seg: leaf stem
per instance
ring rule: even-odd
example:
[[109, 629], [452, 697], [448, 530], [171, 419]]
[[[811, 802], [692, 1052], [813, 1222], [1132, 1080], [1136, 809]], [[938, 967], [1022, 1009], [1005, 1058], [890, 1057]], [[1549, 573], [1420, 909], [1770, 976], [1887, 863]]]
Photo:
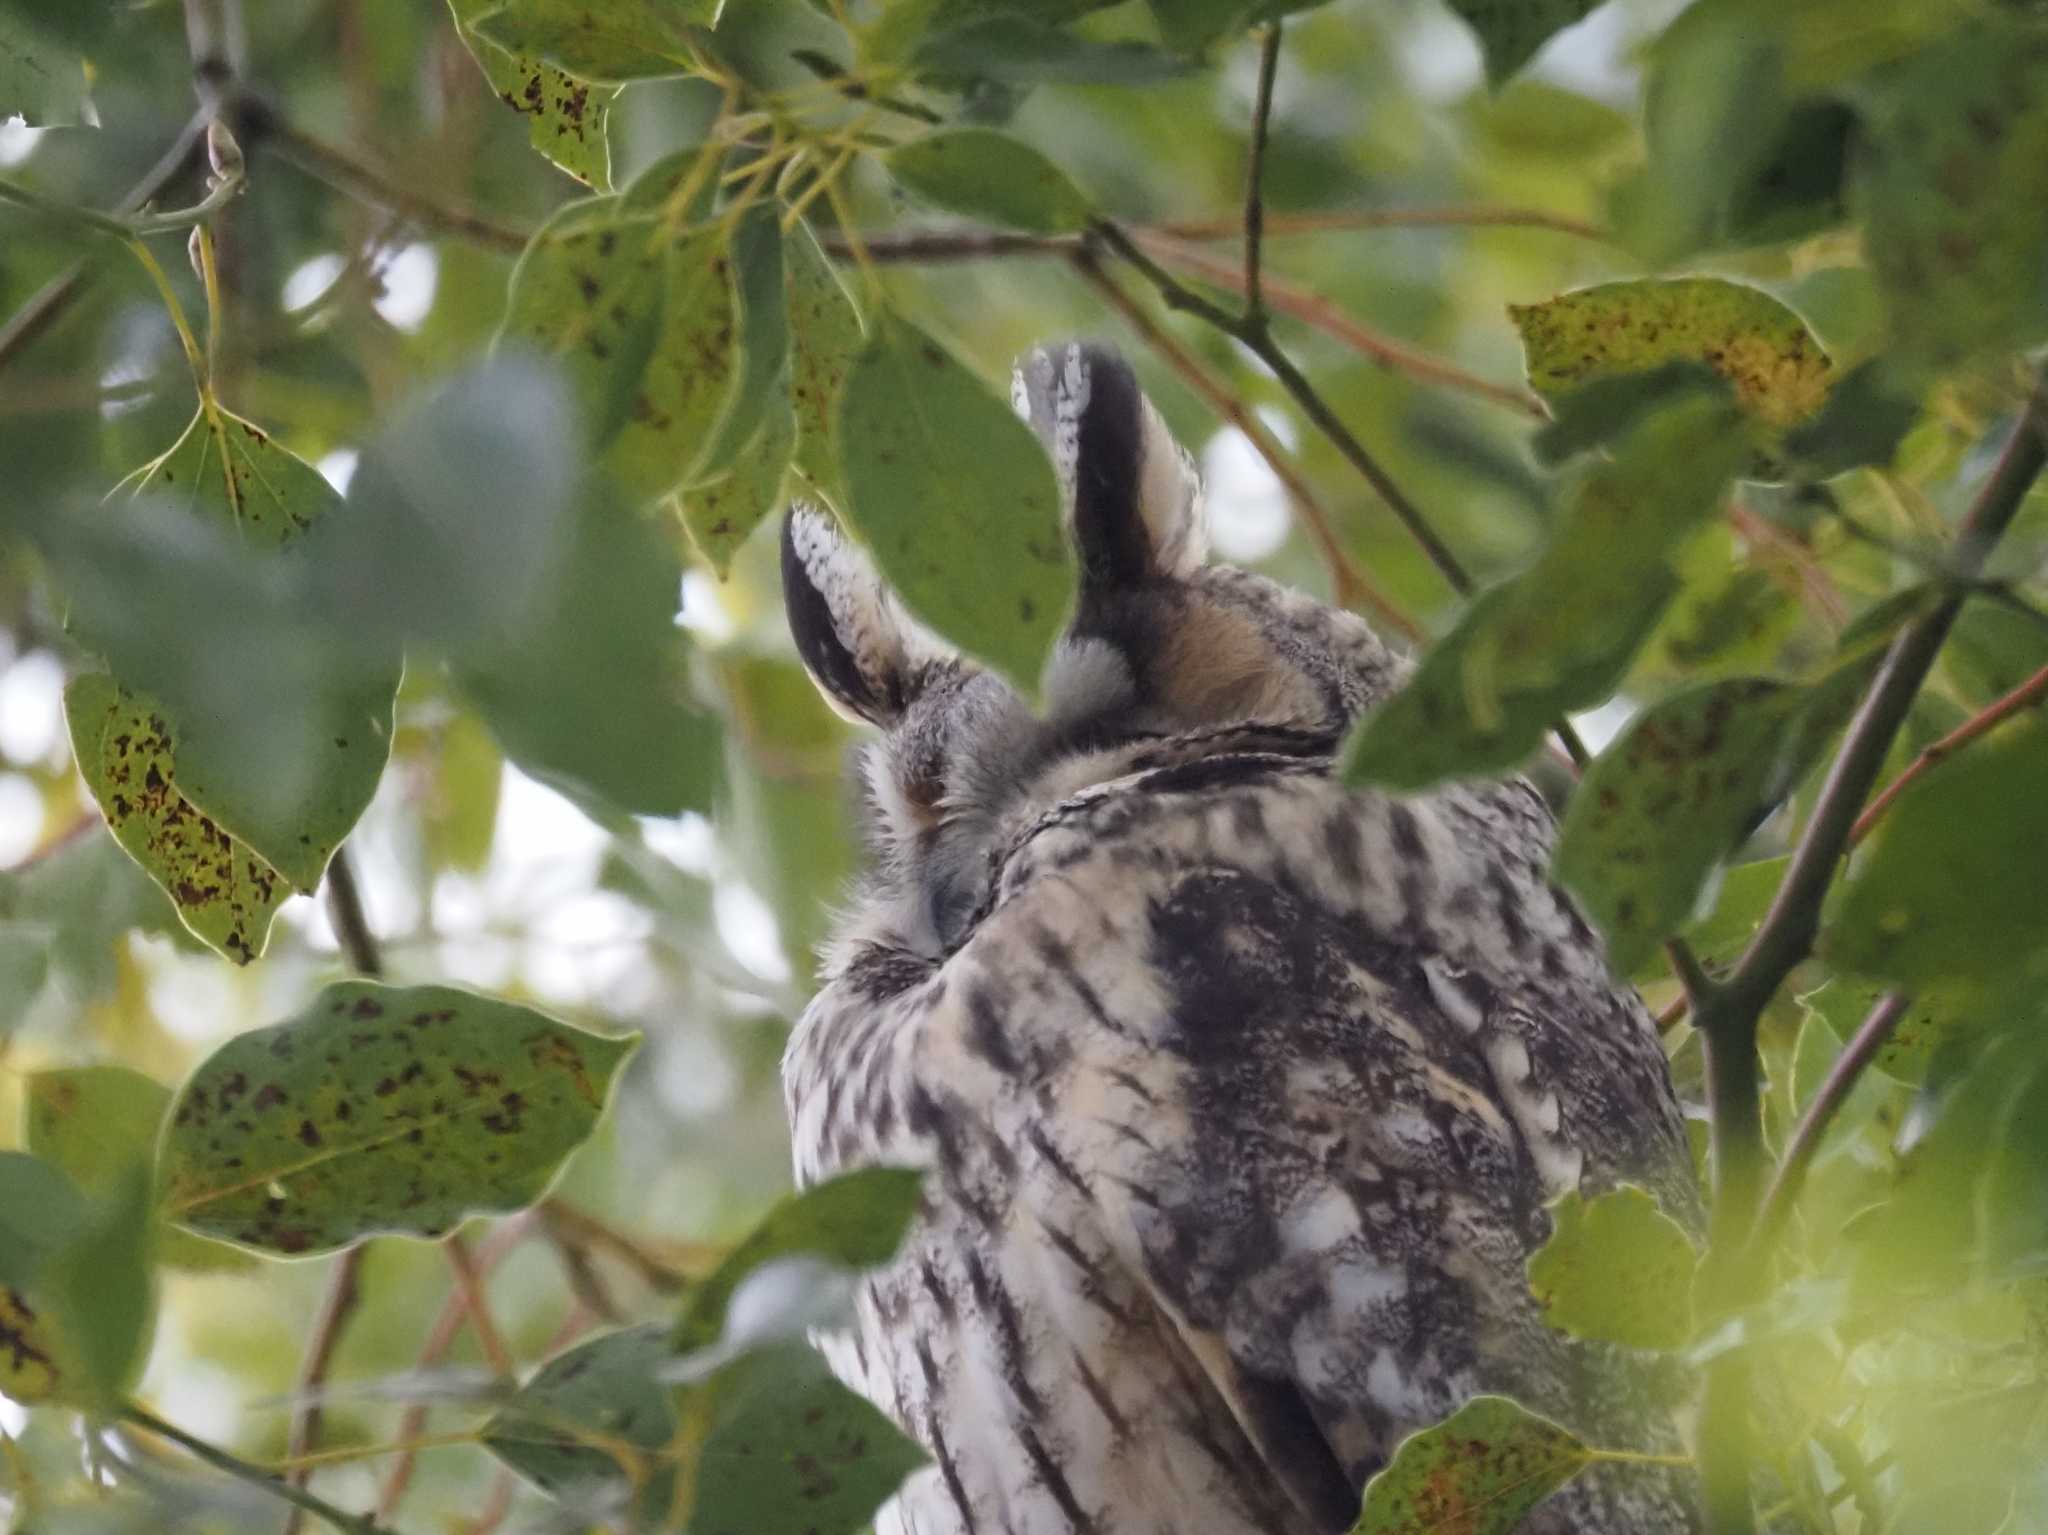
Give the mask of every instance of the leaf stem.
[[385, 1535], [385, 1531], [368, 1516], [350, 1514], [299, 1486], [183, 1430], [130, 1402], [120, 1408], [120, 1420], [179, 1446], [200, 1461], [229, 1476], [267, 1492], [292, 1505], [295, 1515], [310, 1513], [346, 1535]]
[[125, 240], [188, 229], [205, 221], [241, 191], [245, 180], [239, 172], [218, 178], [213, 187], [200, 202], [186, 208], [156, 214], [107, 213], [67, 203], [4, 180], [0, 180], [0, 202], [9, 202], [49, 216], [75, 223], [110, 237]]
[[1907, 768], [1869, 803], [1852, 826], [1848, 837], [1852, 846], [1861, 841], [1907, 787], [1949, 756], [2021, 711], [2039, 706], [2048, 695], [2048, 666], [2044, 666], [2027, 680], [1924, 749]]
[[175, 329], [202, 400], [208, 396], [210, 388], [206, 359], [197, 342], [180, 302], [163, 269], [146, 245], [139, 240], [128, 241], [128, 247], [148, 274], [157, 289]]
[[[1781, 884], [1755, 936], [1727, 980], [1709, 984], [1694, 996], [1695, 1019], [1706, 1052], [1714, 1187], [1708, 1258], [1702, 1270], [1703, 1299], [1716, 1310], [1736, 1310], [1756, 1299], [1765, 1273], [1754, 1246], [1765, 1163], [1757, 1041], [1760, 1015], [1793, 969], [1809, 955], [1818, 930], [1822, 900], [1890, 748], [1966, 599], [1954, 592], [1897, 634], [1846, 731]], [[1709, 1373], [1701, 1423], [1702, 1462], [1710, 1526], [1716, 1535], [1749, 1535], [1756, 1527], [1750, 1482], [1750, 1361], [1746, 1350], [1736, 1347], [1716, 1360]], [[1954, 563], [1966, 576], [1975, 576], [2048, 460], [2048, 398], [2038, 377], [2001, 456], [1958, 531]], [[1845, 1095], [1882, 1038], [1878, 1034], [1836, 1088]]]

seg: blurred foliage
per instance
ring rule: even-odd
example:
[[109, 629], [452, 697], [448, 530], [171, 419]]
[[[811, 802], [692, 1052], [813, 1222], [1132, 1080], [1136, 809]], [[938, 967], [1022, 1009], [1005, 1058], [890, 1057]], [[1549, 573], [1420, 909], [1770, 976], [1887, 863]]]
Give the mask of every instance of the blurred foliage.
[[[1762, 1163], [1792, 1162], [1745, 1290], [1635, 1189], [1561, 1206], [1530, 1277], [1556, 1325], [1714, 1371], [1751, 1365], [1758, 1497], [1774, 1530], [1995, 1535], [2048, 1529], [2048, 1015], [2041, 699], [2048, 691], [2048, 503], [2008, 448], [2048, 319], [2048, 33], [2039, 7], [2008, 0], [1336, 0], [791, 0], [573, 5], [552, 0], [146, 0], [123, 6], [0, 0], [0, 1147], [0, 1512], [22, 1532], [275, 1528], [274, 1466], [323, 1407], [314, 1497], [399, 1529], [581, 1529], [603, 1521], [855, 1532], [918, 1457], [797, 1340], [901, 1234], [915, 1180], [865, 1174], [790, 1201], [776, 1058], [858, 842], [841, 724], [789, 654], [769, 531], [791, 493], [823, 501], [868, 542], [919, 616], [1028, 685], [1071, 589], [1047, 465], [999, 402], [1010, 359], [1051, 336], [1120, 337], [1167, 421], [1204, 461], [1219, 552], [1319, 594], [1371, 590], [1438, 643], [1348, 745], [1347, 772], [1405, 788], [1517, 766], [1570, 714], [1599, 752], [1569, 804], [1556, 868], [1655, 1005], [1704, 1148], [1708, 1070], [1663, 946], [1712, 981], [1787, 926], [1777, 898], [1886, 656], [1952, 602], [1961, 613], [1891, 733], [1841, 881], [1808, 904], [1819, 948], [1756, 1003]], [[1486, 1397], [1406, 1445], [1368, 1493], [1363, 1530], [1501, 1530], [1584, 1465], [1627, 1455]], [[1263, 166], [1265, 329], [1235, 320], [1260, 28], [1284, 21]], [[1339, 421], [1456, 558], [1432, 561], [1323, 422]], [[1265, 422], [1316, 503], [1294, 502], [1214, 398]], [[1179, 346], [1151, 348], [1085, 277], [1093, 261]], [[1987, 494], [2017, 515], [1981, 570], [1981, 519]]]

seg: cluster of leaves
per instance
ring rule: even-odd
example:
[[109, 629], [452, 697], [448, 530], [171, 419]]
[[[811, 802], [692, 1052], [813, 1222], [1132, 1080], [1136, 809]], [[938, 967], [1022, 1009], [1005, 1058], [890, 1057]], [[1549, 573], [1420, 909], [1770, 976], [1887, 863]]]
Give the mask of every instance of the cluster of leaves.
[[[41, 1428], [62, 1410], [99, 1425], [124, 1416], [178, 1285], [294, 1283], [277, 1259], [440, 1239], [475, 1217], [513, 1234], [558, 1175], [641, 1218], [635, 1174], [674, 1149], [619, 1008], [584, 1029], [417, 966], [405, 985], [342, 979], [289, 914], [395, 781], [411, 782], [426, 885], [488, 868], [506, 765], [562, 793], [611, 836], [603, 888], [667, 922], [634, 1017], [743, 1014], [707, 880], [654, 853], [639, 818], [710, 815], [720, 850], [803, 943], [850, 856], [829, 778], [841, 738], [778, 645], [764, 525], [795, 494], [831, 507], [921, 620], [1030, 690], [1072, 600], [1053, 469], [989, 379], [1021, 342], [1107, 322], [1081, 282], [1051, 291], [1008, 256], [1067, 258], [1090, 279], [1115, 255], [1185, 319], [1140, 367], [1175, 428], [1204, 441], [1212, 384], [1276, 422], [1339, 520], [1323, 544], [1442, 635], [1344, 747], [1346, 777], [1405, 791], [1523, 765], [1561, 719], [1623, 699], [1631, 718], [1571, 792], [1553, 871], [1605, 934], [1617, 968], [1669, 1000], [1668, 944], [1716, 979], [1769, 931], [1843, 734], [1916, 626], [1943, 612], [1955, 632], [1884, 751], [1903, 788], [1826, 898], [1819, 950], [1754, 1016], [1764, 1154], [1801, 1157], [1785, 1230], [1743, 1288], [1638, 1189], [1562, 1202], [1529, 1279], [1556, 1327], [1703, 1369], [1750, 1365], [1776, 1517], [1810, 1530], [2020, 1530], [2048, 1513], [2039, 1460], [2044, 1068], [2042, 847], [2048, 623], [2036, 601], [2045, 505], [1985, 460], [2029, 395], [2019, 356], [2048, 336], [2048, 34], [2026, 7], [1983, 0], [1700, 0], [1648, 46], [1640, 133], [1607, 107], [1518, 73], [1588, 0], [1451, 0], [1481, 48], [1487, 85], [1447, 108], [1399, 74], [1395, 7], [1292, 0], [903, 0], [841, 4], [457, 0], [432, 19], [303, 0], [258, 19], [200, 1], [109, 19], [0, 5], [0, 111], [106, 126], [39, 142], [0, 265], [0, 364], [93, 383], [85, 408], [31, 402], [44, 429], [0, 432], [9, 621], [67, 656], [70, 751], [35, 782], [88, 829], [0, 880], [0, 1034], [25, 1062], [17, 1151], [0, 1153], [0, 1393], [47, 1404], [0, 1470], [17, 1505], [74, 1476]], [[799, 1340], [912, 1217], [915, 1180], [876, 1171], [788, 1200], [641, 1324], [563, 1348], [559, 1313], [521, 1346], [547, 1360], [469, 1432], [574, 1525], [857, 1530], [918, 1457]], [[1173, 216], [1238, 206], [1247, 135], [1217, 62], [1285, 18], [1284, 70], [1317, 110], [1275, 114], [1261, 185], [1275, 216], [1442, 194], [1570, 201], [1603, 214], [1612, 243], [1539, 254], [1534, 218], [1365, 261], [1332, 237], [1268, 267], [1269, 319], [1218, 326]], [[1409, 1442], [1368, 1490], [1361, 1531], [1504, 1531], [1585, 1466], [1641, 1458], [1484, 1397]], [[163, 271], [142, 223], [53, 212], [117, 201], [93, 138], [175, 139], [188, 45], [204, 56], [218, 170], [247, 191], [193, 216], [195, 283]], [[1493, 584], [1448, 595], [1322, 421], [1344, 420]], [[159, 1028], [150, 980], [227, 960], [257, 980], [196, 1063]], [[1493, 416], [1514, 390], [1422, 403], [1375, 368], [1470, 380], [1366, 322], [1505, 368], [1516, 332], [1541, 422]], [[375, 319], [377, 267], [406, 223], [438, 236], [439, 292], [416, 335]], [[339, 200], [295, 164], [384, 209], [320, 297], [287, 312], [262, 296], [332, 240]], [[150, 1528], [191, 1486], [90, 1439]], [[404, 175], [325, 142], [308, 103], [344, 96]], [[2014, 500], [1996, 565], [1952, 531], [1984, 484]], [[675, 624], [684, 571], [743, 639]], [[1705, 1099], [1702, 1040], [1675, 1021], [1668, 1037], [1682, 1091]], [[571, 1288], [617, 1311], [551, 1200]], [[1230, 338], [1286, 344], [1314, 386], [1253, 366]], [[607, 1148], [599, 1119], [615, 1078], [643, 1150]], [[431, 46], [453, 65], [429, 110], [411, 63]], [[1284, 578], [1327, 580], [1300, 537], [1272, 559]], [[715, 1184], [731, 1138], [703, 1137], [684, 1158]], [[313, 463], [338, 447], [358, 455], [343, 493]], [[483, 1304], [455, 1244], [455, 1319]], [[725, 1194], [716, 1224], [743, 1230], [761, 1200]], [[443, 183], [429, 169], [462, 142], [473, 162]]]

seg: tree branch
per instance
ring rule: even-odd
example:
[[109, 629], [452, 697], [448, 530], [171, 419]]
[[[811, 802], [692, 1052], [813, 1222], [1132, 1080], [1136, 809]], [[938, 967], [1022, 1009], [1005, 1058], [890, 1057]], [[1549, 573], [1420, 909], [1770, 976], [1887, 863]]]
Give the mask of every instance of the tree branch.
[[1243, 228], [1244, 252], [1243, 275], [1244, 316], [1247, 324], [1262, 324], [1265, 306], [1261, 283], [1262, 247], [1265, 217], [1262, 184], [1276, 74], [1282, 38], [1282, 24], [1276, 19], [1264, 29], [1248, 150]]
[[[1268, 215], [1264, 231], [1271, 236], [1426, 227], [1510, 227], [1547, 230], [1606, 244], [1614, 243], [1611, 233], [1587, 222], [1543, 210], [1501, 206], [1473, 205], [1338, 211]], [[1238, 220], [1220, 217], [1161, 221], [1147, 227], [1150, 232], [1188, 240], [1232, 238], [1240, 233]]]
[[311, 1513], [345, 1535], [387, 1535], [369, 1516], [351, 1514], [306, 1491], [291, 1480], [281, 1478], [154, 1415], [131, 1402], [120, 1409], [121, 1421], [175, 1444], [214, 1469], [268, 1493], [292, 1505], [294, 1516]]
[[[1764, 1167], [1757, 1034], [1760, 1016], [1789, 974], [1811, 952], [1823, 898], [1881, 766], [1966, 598], [1958, 592], [1899, 631], [1845, 733], [1776, 895], [1751, 943], [1727, 980], [1711, 985], [1693, 999], [1706, 1054], [1713, 1147], [1714, 1196], [1708, 1260], [1701, 1273], [1705, 1297], [1715, 1309], [1735, 1310], [1756, 1298], [1763, 1274], [1752, 1250]], [[1756, 1528], [1750, 1483], [1750, 1366], [1746, 1351], [1738, 1347], [1718, 1358], [1709, 1373], [1701, 1426], [1702, 1460], [1710, 1524], [1716, 1535], [1747, 1535]], [[2037, 376], [2013, 433], [1957, 534], [1955, 568], [1974, 578], [2048, 459], [2048, 401]]]

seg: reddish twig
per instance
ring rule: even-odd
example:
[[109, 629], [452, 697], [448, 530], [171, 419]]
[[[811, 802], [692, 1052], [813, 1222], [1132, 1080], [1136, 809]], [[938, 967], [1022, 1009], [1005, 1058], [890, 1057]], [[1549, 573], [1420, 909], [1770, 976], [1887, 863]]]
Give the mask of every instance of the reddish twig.
[[1867, 805], [1850, 830], [1849, 841], [1852, 846], [1862, 840], [1905, 789], [1949, 756], [2017, 714], [2040, 705], [2048, 695], [2048, 666], [2044, 666], [2027, 680], [1921, 751], [1909, 766]]
[[[1544, 210], [1499, 206], [1473, 205], [1268, 214], [1263, 222], [1267, 235], [1284, 235], [1431, 227], [1509, 227], [1552, 231], [1601, 243], [1612, 243], [1612, 234], [1590, 223]], [[1242, 228], [1234, 218], [1216, 216], [1164, 221], [1146, 226], [1147, 230], [1175, 238], [1195, 240], [1235, 238]]]
[[[299, 1400], [289, 1431], [287, 1457], [295, 1462], [309, 1455], [320, 1443], [324, 1415], [321, 1397], [341, 1337], [360, 1304], [360, 1274], [366, 1248], [361, 1243], [341, 1253], [331, 1274], [302, 1364], [296, 1387]], [[288, 1513], [284, 1527], [285, 1535], [296, 1535], [303, 1525], [305, 1509], [296, 1503]], [[298, 1465], [285, 1474], [288, 1485], [302, 1490], [311, 1477], [311, 1466]]]
[[[1352, 348], [1381, 366], [1431, 384], [1467, 393], [1535, 419], [1548, 419], [1543, 405], [1527, 391], [1496, 383], [1367, 328], [1330, 301], [1291, 282], [1267, 274], [1262, 283], [1265, 307], [1300, 321]], [[1248, 272], [1243, 267], [1182, 242], [1138, 229], [1133, 232], [1135, 238], [1168, 266], [1250, 297]]]

